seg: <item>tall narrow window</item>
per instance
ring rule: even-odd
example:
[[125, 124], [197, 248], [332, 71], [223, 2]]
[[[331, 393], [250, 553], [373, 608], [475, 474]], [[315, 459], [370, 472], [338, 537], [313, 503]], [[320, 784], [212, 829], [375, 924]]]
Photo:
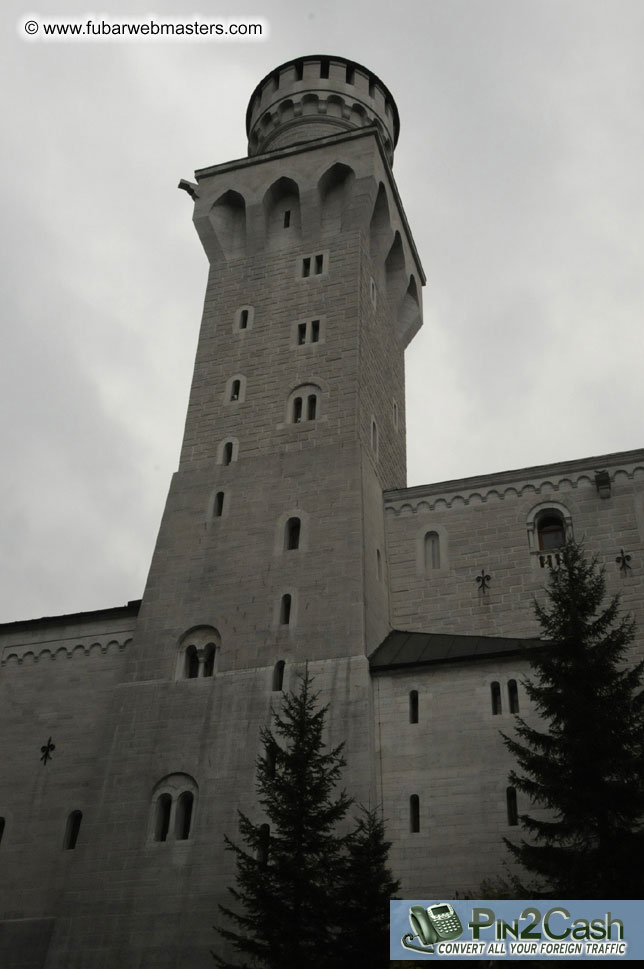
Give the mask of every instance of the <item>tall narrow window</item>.
[[315, 343], [319, 341], [320, 325], [320, 320], [311, 320], [311, 342]]
[[224, 501], [224, 491], [218, 491], [215, 496], [214, 507], [213, 511], [214, 517], [220, 517], [223, 515]]
[[199, 661], [197, 651], [195, 645], [191, 645], [186, 649], [185, 656], [185, 661], [186, 667], [185, 672], [186, 678], [197, 678], [199, 674]]
[[280, 625], [286, 625], [290, 623], [291, 607], [291, 594], [286, 594], [282, 596], [280, 608]]
[[315, 274], [318, 275], [323, 273], [324, 267], [324, 258], [323, 254], [317, 254], [315, 257]]
[[205, 653], [203, 672], [203, 677], [212, 677], [214, 673], [214, 668], [216, 649], [215, 644], [209, 644], [206, 648]]
[[515, 714], [519, 713], [519, 703], [517, 681], [513, 679], [508, 681], [508, 691], [509, 709], [510, 713]]
[[273, 692], [281, 692], [283, 688], [283, 682], [285, 665], [285, 661], [281, 660], [275, 664], [273, 672], [273, 679], [272, 688]]
[[392, 412], [394, 428], [397, 430], [399, 425], [398, 408], [397, 402], [394, 400], [392, 404]]
[[307, 323], [299, 323], [298, 326], [298, 345], [304, 345], [307, 341]]
[[249, 313], [248, 309], [243, 309], [240, 314], [239, 321], [239, 329], [247, 329], [248, 325]]
[[302, 397], [296, 397], [293, 402], [293, 419], [294, 423], [300, 423], [302, 420]]
[[418, 724], [418, 712], [419, 708], [418, 703], [418, 691], [412, 690], [409, 694], [409, 722], [412, 724]]
[[302, 276], [305, 278], [310, 276], [311, 270], [311, 257], [304, 257], [302, 261]]
[[379, 581], [382, 581], [382, 563], [381, 554], [379, 549], [376, 550], [376, 554], [377, 576]]
[[329, 79], [329, 58], [322, 58], [320, 64], [320, 77], [323, 79]]
[[275, 777], [277, 756], [277, 745], [273, 743], [268, 747], [266, 748], [265, 757], [265, 762], [267, 774], [271, 778]]
[[295, 550], [299, 548], [301, 528], [301, 520], [297, 517], [288, 518], [285, 529], [285, 550]]
[[257, 851], [257, 860], [259, 864], [264, 866], [268, 863], [268, 859], [270, 836], [270, 828], [268, 824], [261, 824], [259, 831], [259, 837]]
[[290, 227], [291, 217], [291, 211], [289, 210], [285, 210], [284, 213], [283, 225], [285, 229], [286, 228]]
[[4, 817], [0, 817], [0, 843], [2, 842], [5, 826], [5, 819]]
[[228, 465], [232, 462], [233, 456], [233, 443], [229, 441], [224, 445], [222, 460], [223, 465]]
[[158, 798], [156, 804], [155, 827], [154, 840], [160, 842], [165, 842], [168, 835], [172, 802], [171, 794], [163, 793]]
[[178, 798], [175, 815], [175, 836], [176, 840], [185, 840], [189, 839], [194, 801], [193, 793], [189, 791], [184, 791]]
[[425, 534], [424, 545], [424, 562], [426, 576], [434, 570], [440, 568], [440, 539], [437, 532], [432, 531]]
[[419, 795], [415, 795], [410, 796], [410, 833], [419, 833], [420, 828]]
[[493, 715], [500, 715], [502, 712], [502, 705], [500, 685], [497, 681], [491, 682], [491, 697], [492, 711]]
[[371, 443], [372, 449], [377, 455], [378, 449], [378, 431], [376, 422], [372, 418], [371, 427]]
[[317, 406], [317, 396], [314, 394], [308, 396], [307, 401], [307, 420], [311, 421], [315, 420], [316, 416]]
[[70, 813], [67, 820], [64, 842], [64, 850], [75, 850], [82, 819], [82, 812], [77, 810]]
[[231, 388], [230, 399], [231, 402], [238, 401], [240, 394], [241, 384], [240, 380], [236, 379], [232, 382]]
[[508, 787], [506, 790], [507, 816], [509, 826], [516, 826], [518, 823], [518, 815], [516, 791], [514, 787]]

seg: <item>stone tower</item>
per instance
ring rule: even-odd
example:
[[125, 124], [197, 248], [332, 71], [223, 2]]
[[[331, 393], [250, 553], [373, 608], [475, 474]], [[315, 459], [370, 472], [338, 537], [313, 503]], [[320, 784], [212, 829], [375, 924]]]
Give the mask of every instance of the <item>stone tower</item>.
[[99, 946], [124, 966], [207, 966], [214, 939], [211, 926], [235, 872], [223, 848], [223, 834], [237, 835], [237, 808], [256, 816], [255, 773], [260, 728], [267, 723], [280, 689], [295, 685], [295, 674], [307, 664], [324, 701], [330, 703], [330, 741], [345, 741], [349, 789], [364, 803], [376, 803], [371, 686], [367, 657], [390, 631], [382, 490], [405, 487], [404, 348], [421, 324], [420, 295], [423, 275], [390, 170], [399, 127], [397, 109], [385, 85], [367, 69], [341, 58], [313, 56], [279, 66], [255, 88], [248, 111], [249, 157], [197, 171], [195, 183], [181, 183], [195, 200], [194, 222], [211, 265], [179, 467], [172, 480], [123, 682], [116, 691], [111, 719], [114, 726], [96, 829], [120, 831], [116, 846], [85, 829], [91, 847], [83, 856], [84, 873], [71, 878], [71, 898], [85, 879], [116, 885], [113, 914], [105, 915], [105, 898], [87, 897], [82, 919], [72, 918], [68, 937], [56, 937], [47, 967], [95, 964]]

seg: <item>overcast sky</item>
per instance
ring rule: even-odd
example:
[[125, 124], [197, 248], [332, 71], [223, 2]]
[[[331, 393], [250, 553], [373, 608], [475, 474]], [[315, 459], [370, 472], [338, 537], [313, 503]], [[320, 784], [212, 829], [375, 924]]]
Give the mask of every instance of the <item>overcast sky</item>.
[[402, 121], [394, 171], [428, 280], [424, 293], [425, 326], [406, 353], [409, 485], [641, 447], [644, 406], [644, 196], [644, 3], [640, 0], [339, 0], [253, 3], [151, 0], [98, 4], [114, 18], [139, 16], [263, 19], [271, 33], [264, 42], [26, 42], [20, 26], [26, 16], [95, 17], [93, 4], [40, 2], [40, 8], [5, 2], [2, 63], [3, 336], [1, 357], [0, 622], [113, 606], [141, 597], [171, 474], [177, 464], [203, 298], [207, 262], [191, 222], [192, 203], [175, 185], [199, 168], [246, 155], [244, 112], [253, 87], [273, 66], [309, 53], [337, 54], [358, 61], [380, 75], [395, 97]]

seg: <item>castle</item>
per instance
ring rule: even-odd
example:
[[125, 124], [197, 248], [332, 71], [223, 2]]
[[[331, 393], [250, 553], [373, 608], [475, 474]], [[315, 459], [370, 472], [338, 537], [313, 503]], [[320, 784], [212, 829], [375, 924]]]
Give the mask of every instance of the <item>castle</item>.
[[387, 87], [368, 69], [339, 57], [312, 56], [285, 63], [261, 81], [251, 97], [247, 118], [249, 157], [203, 169], [182, 186], [194, 201], [194, 222], [211, 265], [179, 468], [173, 477], [143, 598], [126, 606], [0, 625], [0, 718], [3, 742], [0, 797], [0, 964], [6, 969], [207, 969], [216, 938], [211, 928], [236, 872], [222, 835], [236, 836], [238, 807], [259, 821], [254, 776], [260, 733], [279, 697], [307, 664], [329, 712], [329, 742], [346, 744], [347, 787], [362, 804], [382, 804], [392, 848], [389, 860], [407, 898], [444, 897], [477, 889], [483, 878], [497, 872], [522, 807], [506, 780], [510, 763], [498, 731], [529, 710], [521, 682], [526, 670], [522, 647], [540, 635], [531, 608], [563, 543], [574, 536], [606, 564], [608, 587], [643, 624], [644, 450], [406, 488], [404, 350], [422, 324], [423, 272], [391, 170], [400, 119]]

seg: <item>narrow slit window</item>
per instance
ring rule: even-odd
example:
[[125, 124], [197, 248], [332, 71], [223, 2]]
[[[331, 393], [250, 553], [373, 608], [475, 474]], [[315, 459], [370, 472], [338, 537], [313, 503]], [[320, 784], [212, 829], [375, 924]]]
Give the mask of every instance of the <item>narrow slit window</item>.
[[230, 398], [231, 402], [238, 401], [240, 396], [241, 384], [240, 380], [237, 379], [232, 382]]
[[247, 328], [248, 326], [249, 313], [247, 309], [243, 309], [240, 314], [239, 327], [242, 330]]
[[298, 326], [298, 345], [303, 345], [306, 343], [307, 329], [307, 323], [299, 323]]
[[347, 65], [346, 70], [346, 83], [353, 85], [354, 83], [354, 69], [351, 65]]
[[320, 65], [320, 77], [323, 79], [329, 79], [329, 58], [322, 58]]
[[311, 257], [304, 257], [302, 261], [302, 276], [305, 278], [309, 277], [311, 272]]
[[317, 396], [313, 394], [308, 396], [307, 407], [307, 420], [312, 421], [316, 419], [317, 401]]
[[261, 824], [259, 831], [259, 837], [257, 851], [257, 863], [263, 866], [267, 865], [268, 861], [270, 834], [270, 828], [268, 824]]
[[220, 491], [215, 494], [214, 509], [214, 517], [220, 517], [223, 515], [224, 501], [224, 491]]
[[74, 850], [76, 846], [82, 819], [82, 812], [78, 810], [71, 812], [67, 820], [64, 843], [64, 850]]
[[291, 594], [286, 594], [282, 596], [280, 608], [280, 625], [287, 625], [290, 623], [291, 609]]
[[290, 227], [291, 217], [291, 211], [289, 210], [285, 210], [284, 213], [283, 224], [284, 228], [286, 228]]
[[377, 453], [378, 449], [378, 431], [376, 422], [372, 419], [371, 428], [371, 445], [374, 452]]
[[433, 531], [426, 534], [424, 541], [424, 556], [425, 574], [427, 575], [434, 570], [440, 568], [440, 541], [438, 533]]
[[409, 694], [409, 722], [412, 724], [418, 724], [418, 719], [419, 706], [418, 701], [418, 691], [412, 690]]
[[323, 273], [324, 265], [324, 259], [323, 254], [319, 254], [315, 256], [315, 274], [319, 275]]
[[301, 528], [301, 520], [295, 516], [287, 520], [285, 532], [285, 550], [295, 550], [299, 548]]
[[223, 452], [223, 465], [230, 465], [233, 459], [233, 442], [226, 442]]
[[197, 678], [199, 674], [199, 661], [197, 651], [195, 645], [189, 645], [186, 651], [185, 658], [185, 674], [187, 679]]
[[273, 675], [272, 692], [281, 692], [283, 688], [284, 671], [285, 667], [285, 661], [281, 660], [275, 664]]
[[320, 324], [320, 320], [313, 320], [311, 323], [311, 342], [315, 343], [319, 342]]
[[379, 548], [376, 551], [376, 556], [377, 576], [379, 581], [382, 581], [382, 561], [381, 554]]
[[166, 842], [169, 829], [172, 799], [169, 794], [165, 793], [159, 796], [156, 803], [155, 828], [154, 840], [158, 842]]
[[298, 423], [302, 421], [302, 413], [303, 403], [301, 397], [296, 397], [293, 402], [293, 419], [294, 423]]
[[419, 796], [414, 794], [410, 796], [409, 808], [410, 812], [410, 833], [418, 833], [420, 830]]
[[203, 677], [212, 677], [214, 673], [214, 668], [216, 648], [213, 644], [209, 644], [206, 650], [203, 671]]
[[495, 681], [491, 683], [491, 693], [492, 715], [500, 715], [502, 712], [502, 703], [500, 686], [499, 682]]
[[398, 406], [396, 401], [394, 399], [393, 404], [393, 423], [396, 430], [398, 429], [399, 420], [398, 415]]
[[178, 798], [175, 817], [175, 836], [176, 840], [187, 840], [190, 835], [191, 824], [193, 811], [194, 797], [191, 791], [184, 791]]
[[276, 745], [274, 744], [266, 749], [265, 760], [266, 772], [270, 778], [274, 778], [276, 772], [277, 752]]
[[5, 826], [5, 819], [4, 817], [0, 817], [0, 843], [2, 842]]
[[507, 815], [508, 825], [515, 826], [518, 824], [518, 815], [516, 791], [514, 787], [508, 787], [506, 791]]
[[509, 711], [511, 714], [515, 714], [519, 713], [519, 704], [518, 689], [516, 680], [513, 679], [508, 681], [508, 691]]

